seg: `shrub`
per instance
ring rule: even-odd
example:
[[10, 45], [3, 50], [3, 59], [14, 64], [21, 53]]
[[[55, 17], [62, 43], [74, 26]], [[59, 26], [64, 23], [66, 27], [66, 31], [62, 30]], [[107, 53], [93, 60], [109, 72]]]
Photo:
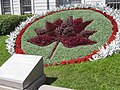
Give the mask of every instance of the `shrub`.
[[14, 27], [17, 27], [20, 23], [21, 22], [26, 20], [27, 16], [28, 15], [0, 15], [0, 35], [4, 35], [8, 34], [16, 28]]

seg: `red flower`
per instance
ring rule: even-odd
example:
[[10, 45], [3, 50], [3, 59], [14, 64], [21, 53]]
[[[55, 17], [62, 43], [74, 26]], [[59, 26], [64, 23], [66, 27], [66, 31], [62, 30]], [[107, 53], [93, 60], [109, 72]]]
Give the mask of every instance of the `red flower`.
[[68, 64], [74, 64], [75, 63], [74, 60], [70, 60], [69, 59]]
[[78, 59], [74, 59], [74, 62], [77, 63], [81, 63], [81, 58], [76, 58]]
[[44, 64], [44, 67], [48, 67], [49, 65], [48, 64]]
[[64, 65], [68, 64], [67, 60], [64, 60], [60, 62], [60, 65]]
[[[78, 32], [79, 33], [79, 31], [81, 31], [80, 33], [82, 33], [83, 36], [85, 35], [86, 38], [90, 36], [89, 34], [88, 35], [86, 33], [85, 34], [83, 34], [84, 33], [84, 31], [86, 32], [87, 31], [87, 33], [89, 32], [88, 30], [85, 30], [85, 28], [82, 31], [81, 30], [78, 30], [79, 26], [76, 26], [76, 24], [78, 23], [78, 25], [80, 25], [78, 22], [80, 22], [81, 23], [82, 22], [83, 23], [83, 20], [81, 18], [76, 19], [76, 21], [75, 20], [73, 20], [74, 24], [72, 25], [73, 27], [67, 27], [63, 31], [62, 30], [58, 30], [58, 31], [62, 31], [63, 34], [63, 31], [66, 32], [68, 29], [73, 30], [73, 27], [74, 27], [74, 31], [72, 32], [72, 33], [71, 32], [67, 32], [67, 34], [66, 35], [63, 35], [63, 37], [60, 38], [58, 38], [59, 40], [58, 41], [62, 42], [63, 39], [66, 40], [66, 39], [63, 38], [66, 38], [66, 36], [68, 37], [68, 36], [70, 36], [70, 38], [75, 39], [73, 37], [77, 36], [77, 35], [75, 35]], [[43, 36], [45, 35], [49, 37], [49, 36], [52, 36], [53, 38], [48, 38], [48, 39], [45, 39], [46, 42], [50, 40], [50, 43], [46, 43], [46, 46], [47, 44], [51, 44], [53, 41], [52, 40], [55, 40], [53, 39], [54, 37], [59, 37], [57, 35], [59, 35], [60, 36], [59, 34], [57, 34], [57, 32], [56, 32], [57, 30], [56, 29], [54, 30], [53, 31], [51, 30], [51, 31], [49, 31], [49, 25], [48, 26], [46, 24], [47, 28], [44, 28], [44, 29], [37, 29], [35, 31], [38, 36], [41, 36], [42, 34]], [[99, 10], [96, 10], [97, 9], [89, 8], [84, 10], [92, 10], [100, 13], [105, 16], [106, 18], [108, 18], [112, 23], [113, 24], [113, 28], [112, 29], [113, 29], [112, 35], [110, 37], [108, 41], [108, 44], [111, 43], [111, 41], [113, 41], [115, 39], [116, 32], [118, 32], [118, 27], [116, 21], [113, 18], [113, 17], [107, 14], [102, 12], [102, 11]], [[34, 20], [32, 23], [29, 23], [28, 25], [26, 25], [26, 27], [23, 30], [22, 29], [16, 40], [16, 53], [24, 53], [21, 47], [21, 38], [25, 30], [27, 30], [27, 27], [29, 27], [34, 22], [43, 18], [43, 17], [46, 17], [47, 15], [42, 16], [41, 17]], [[74, 63], [79, 63], [83, 61], [87, 61], [88, 60], [88, 57], [90, 57], [98, 52], [98, 50], [93, 51], [94, 52], [86, 57], [83, 58], [77, 58], [77, 59], [72, 60], [74, 61]], [[60, 26], [63, 27], [61, 26], [62, 25], [62, 23], [65, 23], [60, 18], [56, 20], [54, 23], [50, 23], [49, 21], [48, 24], [54, 24], [54, 25], [51, 25], [53, 28], [54, 29], [54, 25], [55, 25], [55, 27], [59, 27], [59, 29], [60, 29]], [[72, 62], [72, 61], [67, 61], [67, 60], [61, 61], [61, 63], [60, 63], [62, 65], [68, 64], [68, 62]], [[61, 12], [61, 11], [66, 11], [66, 10], [55, 11], [55, 12], [48, 13], [48, 15], [54, 14], [54, 13]], [[80, 10], [80, 8], [68, 9], [68, 10]], [[65, 45], [67, 47], [69, 46], [66, 43], [63, 42], [63, 45]], [[88, 25], [92, 22], [92, 20], [91, 21], [85, 22], [88, 23]], [[95, 31], [90, 32], [92, 36], [92, 33], [95, 33]], [[45, 66], [50, 66], [51, 65], [45, 64]], [[49, 32], [46, 32], [46, 29], [48, 28], [48, 30]], [[72, 47], [72, 43], [70, 43], [71, 46], [69, 48]], [[57, 65], [57, 63], [55, 63], [54, 65]], [[66, 41], [70, 41], [71, 39], [68, 40]], [[106, 44], [103, 46], [106, 47]], [[44, 43], [40, 45], [44, 45]], [[72, 21], [72, 19], [69, 20]], [[76, 33], [73, 33], [73, 32], [76, 32]], [[73, 46], [74, 47], [78, 45]], [[82, 9], [84, 9], [83, 7]], [[50, 39], [52, 39], [51, 41]], [[56, 39], [55, 41], [57, 41]], [[72, 17], [69, 17], [72, 18]], [[88, 39], [88, 40], [90, 40]], [[66, 22], [66, 21], [65, 21]], [[46, 23], [47, 23], [47, 22]], [[89, 22], [89, 23], [88, 22]], [[82, 25], [81, 25], [82, 26]], [[51, 27], [50, 27], [51, 28]], [[81, 28], [81, 27], [80, 27]], [[78, 30], [78, 31], [77, 30]], [[44, 35], [43, 34], [44, 34]], [[57, 34], [57, 35], [56, 35]], [[76, 41], [77, 41], [77, 40]], [[75, 42], [75, 41], [74, 41]]]

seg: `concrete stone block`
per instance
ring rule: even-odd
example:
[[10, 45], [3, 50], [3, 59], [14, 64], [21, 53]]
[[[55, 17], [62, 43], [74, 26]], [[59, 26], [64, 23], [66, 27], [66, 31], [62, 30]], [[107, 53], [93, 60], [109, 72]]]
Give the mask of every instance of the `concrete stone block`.
[[33, 88], [33, 86], [35, 87], [40, 87], [38, 86], [34, 86], [34, 85], [38, 85], [35, 83], [38, 82], [42, 85], [44, 82], [45, 84], [45, 77], [43, 67], [43, 60], [42, 56], [27, 55], [15, 54], [12, 56], [11, 57], [11, 58], [6, 61], [0, 68], [0, 85], [3, 86], [11, 87], [16, 89], [20, 89], [21, 90], [26, 89], [32, 85]]

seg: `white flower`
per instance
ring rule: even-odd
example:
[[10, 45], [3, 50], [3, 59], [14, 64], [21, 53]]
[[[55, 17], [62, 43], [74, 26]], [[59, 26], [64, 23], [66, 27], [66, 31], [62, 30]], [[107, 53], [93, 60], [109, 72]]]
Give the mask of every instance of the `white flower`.
[[116, 21], [117, 22], [119, 31], [118, 31], [116, 35], [116, 39], [115, 40], [110, 43], [112, 44], [107, 45], [106, 43], [106, 48], [102, 47], [104, 46], [99, 47], [99, 52], [96, 52], [98, 53], [92, 56], [93, 59], [90, 58], [89, 60], [91, 61], [98, 60], [102, 58], [104, 58], [108, 56], [110, 56], [114, 53], [120, 52], [120, 11], [119, 13], [116, 9], [115, 11], [114, 9], [107, 6], [101, 5], [103, 4], [99, 4], [95, 3], [97, 4], [75, 4], [73, 5], [69, 4], [65, 6], [60, 6], [60, 8], [55, 8], [46, 12], [44, 12], [40, 15], [35, 15], [29, 18], [27, 18], [27, 20], [23, 22], [17, 27], [16, 26], [15, 31], [10, 33], [11, 34], [7, 36], [9, 37], [6, 41], [6, 46], [8, 47], [6, 47], [9, 53], [11, 54], [15, 53], [14, 47], [15, 45], [16, 38], [17, 36], [24, 27], [29, 23], [34, 21], [35, 19], [41, 17], [39, 16], [47, 15], [47, 13], [57, 11], [59, 11], [63, 9], [67, 9], [66, 10], [70, 8], [70, 9], [77, 8], [85, 8], [92, 7], [97, 9], [98, 10], [103, 10], [101, 11], [105, 12], [110, 15], [113, 16], [113, 17]]

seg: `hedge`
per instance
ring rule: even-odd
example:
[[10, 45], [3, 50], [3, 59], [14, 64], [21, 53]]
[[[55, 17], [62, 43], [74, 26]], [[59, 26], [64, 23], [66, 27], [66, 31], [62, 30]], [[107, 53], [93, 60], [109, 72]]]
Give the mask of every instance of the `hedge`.
[[[5, 35], [10, 34], [10, 32], [14, 30], [16, 26], [17, 26], [21, 23], [19, 22], [25, 21], [28, 16], [26, 15], [0, 15], [0, 35]], [[30, 14], [29, 16], [31, 16]]]

